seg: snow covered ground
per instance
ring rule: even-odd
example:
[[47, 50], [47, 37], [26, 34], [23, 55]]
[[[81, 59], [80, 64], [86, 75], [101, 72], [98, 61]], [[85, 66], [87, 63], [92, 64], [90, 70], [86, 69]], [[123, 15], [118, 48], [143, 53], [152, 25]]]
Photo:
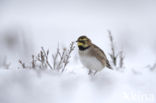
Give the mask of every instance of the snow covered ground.
[[[131, 0], [127, 1], [123, 0], [102, 0], [89, 0], [91, 1], [86, 0], [74, 1], [70, 0], [66, 1], [43, 0], [0, 0], [0, 55], [0, 103], [156, 103], [156, 70], [151, 71], [147, 66], [156, 63], [156, 48], [155, 44], [156, 32], [155, 28], [156, 26], [156, 6], [156, 2], [152, 0]], [[77, 53], [77, 47], [73, 52], [70, 62], [66, 70], [63, 74], [51, 71], [53, 70], [38, 71], [30, 69], [21, 69], [18, 60], [20, 59], [28, 63], [30, 61], [31, 55], [39, 52], [41, 45], [52, 53], [55, 53], [59, 42], [60, 47], [67, 47], [71, 41], [75, 41], [82, 34], [86, 35], [92, 39], [92, 41], [104, 50], [108, 57], [110, 50], [110, 43], [107, 31], [108, 29], [112, 31], [113, 36], [115, 40], [116, 48], [119, 50], [123, 50], [126, 56], [124, 61], [125, 71], [121, 72], [114, 70], [112, 71], [106, 68], [101, 72], [99, 73], [93, 78], [87, 75], [87, 70], [79, 63], [79, 59]], [[9, 69], [6, 69], [6, 65], [3, 64], [10, 64]]]
[[155, 86], [156, 86], [155, 78], [156, 78], [155, 72], [145, 71], [141, 73], [137, 74], [135, 74], [132, 72], [126, 72], [124, 73], [115, 71], [111, 71], [106, 69], [95, 77], [93, 78], [87, 75], [87, 72], [82, 73], [76, 72], [77, 71], [83, 68], [76, 66], [71, 67], [78, 70], [74, 70], [76, 71], [74, 72], [67, 72], [60, 74], [49, 71], [42, 72], [38, 73], [36, 71], [30, 70], [1, 70], [0, 73], [1, 76], [0, 81], [0, 91], [1, 91], [0, 95], [0, 99], [1, 103], [13, 103], [11, 102], [18, 103], [54, 103], [101, 103], [105, 102], [110, 103], [126, 103], [124, 102], [131, 103], [154, 103], [156, 102], [155, 98], [156, 92]]

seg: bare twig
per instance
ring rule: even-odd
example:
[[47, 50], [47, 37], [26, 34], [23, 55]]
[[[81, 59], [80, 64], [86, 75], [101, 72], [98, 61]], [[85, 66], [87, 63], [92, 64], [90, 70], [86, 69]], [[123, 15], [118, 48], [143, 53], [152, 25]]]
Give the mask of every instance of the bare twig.
[[7, 58], [5, 55], [2, 61], [2, 64], [0, 64], [0, 67], [4, 67], [5, 69], [9, 69], [11, 64], [12, 63], [8, 63]]
[[118, 65], [117, 64], [117, 59], [118, 55], [116, 55], [115, 47], [114, 44], [114, 40], [112, 36], [111, 31], [108, 30], [109, 37], [111, 44], [111, 53], [109, 54], [112, 60], [114, 66]]
[[57, 66], [58, 71], [61, 67], [62, 69], [62, 65], [64, 60], [66, 49], [63, 49], [62, 55], [59, 51], [59, 54], [60, 60]]
[[32, 55], [32, 63], [31, 61], [32, 65], [32, 68], [36, 68], [36, 61], [34, 55]]
[[156, 63], [155, 63], [152, 65], [145, 66], [148, 68], [152, 71], [156, 70]]
[[120, 51], [119, 54], [119, 67], [122, 68], [124, 63], [122, 62], [124, 62], [124, 58], [123, 51]]
[[109, 54], [111, 58], [113, 66], [114, 66], [119, 69], [119, 68], [123, 68], [124, 62], [124, 58], [123, 51], [118, 52], [115, 47], [114, 43], [114, 39], [112, 35], [111, 31], [108, 30], [109, 37], [111, 44], [111, 53]]
[[[36, 55], [38, 56], [32, 55], [32, 57], [31, 66], [26, 66], [25, 63], [23, 63], [20, 59], [19, 62], [21, 64], [22, 68], [28, 68], [32, 69], [31, 68], [35, 69], [36, 68], [45, 69], [49, 68], [53, 70], [61, 71], [62, 72], [64, 71], [66, 67], [69, 62], [69, 60], [71, 56], [71, 54], [75, 47], [74, 44], [74, 43], [73, 41], [70, 45], [70, 48], [68, 49], [64, 48], [61, 53], [60, 48], [59, 49], [59, 45], [55, 54], [52, 54], [52, 63], [49, 62], [49, 50], [46, 51], [43, 47], [41, 47], [41, 51]], [[37, 64], [38, 63], [40, 64]]]
[[49, 67], [51, 69], [53, 69], [50, 63], [49, 62], [48, 58], [49, 52], [49, 50], [45, 51], [43, 47], [41, 47], [44, 57], [44, 59], [46, 63]]
[[23, 63], [20, 59], [19, 62], [22, 66], [22, 68], [26, 68], [25, 63]]
[[52, 55], [53, 63], [53, 69], [56, 70], [57, 63], [57, 59], [59, 55], [60, 51], [59, 47], [58, 45], [57, 51], [55, 55], [54, 54]]
[[64, 60], [64, 66], [62, 70], [62, 73], [65, 69], [65, 68], [69, 62], [70, 57], [71, 53], [74, 49], [75, 48], [74, 43], [73, 41], [70, 45], [70, 47], [66, 55], [66, 58]]

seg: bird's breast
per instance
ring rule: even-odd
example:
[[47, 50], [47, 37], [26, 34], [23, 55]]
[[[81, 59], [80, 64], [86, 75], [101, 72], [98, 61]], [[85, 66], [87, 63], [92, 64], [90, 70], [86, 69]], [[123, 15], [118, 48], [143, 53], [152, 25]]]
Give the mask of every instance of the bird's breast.
[[90, 55], [88, 55], [88, 51], [82, 51], [84, 52], [80, 51], [79, 54], [81, 63], [87, 68], [93, 70], [97, 70], [98, 71], [103, 69], [104, 67], [100, 61], [95, 57]]

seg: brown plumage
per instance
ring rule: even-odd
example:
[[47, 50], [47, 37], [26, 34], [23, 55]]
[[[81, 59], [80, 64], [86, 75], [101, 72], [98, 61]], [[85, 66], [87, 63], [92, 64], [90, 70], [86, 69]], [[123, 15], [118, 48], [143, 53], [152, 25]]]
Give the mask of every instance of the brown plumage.
[[91, 54], [97, 58], [102, 64], [110, 69], [112, 69], [112, 68], [105, 54], [99, 47], [94, 44], [92, 44], [91, 49], [93, 50], [90, 50]]
[[113, 69], [112, 68], [105, 54], [99, 47], [92, 43], [92, 42], [89, 38], [85, 36], [82, 36], [78, 38], [77, 43], [78, 43], [79, 51], [80, 60], [84, 66], [88, 68], [90, 72], [96, 71], [94, 72], [96, 75], [96, 72], [101, 71], [104, 67], [108, 67], [109, 69]]

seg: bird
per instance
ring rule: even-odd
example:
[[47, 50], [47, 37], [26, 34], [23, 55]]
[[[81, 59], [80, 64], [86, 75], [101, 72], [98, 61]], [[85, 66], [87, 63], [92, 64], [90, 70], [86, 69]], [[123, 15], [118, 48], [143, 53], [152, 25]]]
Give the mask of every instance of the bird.
[[78, 52], [79, 56], [81, 62], [84, 66], [85, 67], [89, 70], [88, 75], [92, 74], [95, 75], [96, 73], [101, 71], [106, 67], [110, 69], [112, 69], [112, 68], [105, 54], [102, 49], [101, 49], [93, 43], [92, 42], [87, 36], [83, 35], [79, 37], [76, 42], [77, 42], [78, 50], [79, 48]]

